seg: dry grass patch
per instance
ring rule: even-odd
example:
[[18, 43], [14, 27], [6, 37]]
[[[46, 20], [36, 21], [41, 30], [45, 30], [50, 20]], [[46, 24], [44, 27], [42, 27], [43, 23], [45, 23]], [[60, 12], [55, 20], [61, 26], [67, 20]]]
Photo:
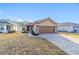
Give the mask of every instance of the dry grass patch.
[[64, 34], [64, 35], [76, 38], [79, 38], [79, 34], [77, 33], [61, 33], [59, 34]]
[[[67, 55], [67, 53], [66, 53], [62, 50], [57, 47], [56, 46], [45, 39], [43, 38], [32, 38], [27, 36], [27, 34], [20, 33], [16, 33], [12, 34], [7, 34], [3, 36], [9, 36], [4, 39], [1, 39], [0, 37], [0, 54], [6, 55], [4, 54], [11, 55]], [[16, 35], [15, 36], [15, 34], [16, 34]], [[12, 37], [12, 35], [13, 35], [13, 36]]]
[[17, 33], [10, 33], [4, 34], [0, 34], [0, 39], [12, 39], [23, 35], [19, 32], [15, 32]]

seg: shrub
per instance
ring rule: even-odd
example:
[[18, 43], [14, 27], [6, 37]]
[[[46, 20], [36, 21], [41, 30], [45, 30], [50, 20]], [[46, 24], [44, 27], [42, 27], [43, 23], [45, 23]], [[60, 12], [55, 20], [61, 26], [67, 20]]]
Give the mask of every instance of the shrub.
[[28, 33], [28, 31], [24, 30], [22, 30], [22, 33]]
[[17, 31], [13, 30], [11, 31], [7, 32], [9, 33], [13, 33]]
[[36, 34], [33, 30], [31, 31], [32, 35], [37, 36], [40, 34], [38, 33]]

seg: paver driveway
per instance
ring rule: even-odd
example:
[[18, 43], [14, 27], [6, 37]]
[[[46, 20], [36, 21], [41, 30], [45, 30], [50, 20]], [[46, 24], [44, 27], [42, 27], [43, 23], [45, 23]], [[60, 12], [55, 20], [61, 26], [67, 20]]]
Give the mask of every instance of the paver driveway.
[[43, 34], [39, 36], [47, 39], [51, 42], [58, 46], [58, 47], [62, 49], [66, 52], [71, 55], [79, 55], [79, 44], [77, 44], [74, 42], [63, 37], [57, 34]]

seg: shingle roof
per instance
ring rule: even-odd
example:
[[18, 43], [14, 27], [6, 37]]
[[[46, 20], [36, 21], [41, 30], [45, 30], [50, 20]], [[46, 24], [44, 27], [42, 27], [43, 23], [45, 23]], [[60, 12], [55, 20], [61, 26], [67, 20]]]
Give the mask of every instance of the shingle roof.
[[32, 25], [40, 23], [46, 20], [52, 20], [50, 21], [56, 24], [57, 24], [55, 21], [48, 17], [48, 18], [35, 21], [31, 23], [28, 23], [28, 25]]
[[9, 23], [4, 19], [0, 19], [0, 23]]
[[0, 19], [0, 24], [11, 24], [15, 25], [15, 23], [7, 19]]

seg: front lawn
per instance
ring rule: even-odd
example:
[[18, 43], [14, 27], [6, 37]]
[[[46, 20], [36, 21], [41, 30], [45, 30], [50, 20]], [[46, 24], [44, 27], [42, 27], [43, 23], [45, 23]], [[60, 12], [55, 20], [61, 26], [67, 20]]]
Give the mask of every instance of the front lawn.
[[21, 33], [17, 32], [15, 33], [5, 34], [1, 34], [0, 37], [0, 54], [3, 55], [67, 55], [67, 53], [60, 49], [61, 48], [55, 47], [57, 46], [51, 43], [47, 40], [43, 38], [34, 38], [28, 37], [26, 33]]

